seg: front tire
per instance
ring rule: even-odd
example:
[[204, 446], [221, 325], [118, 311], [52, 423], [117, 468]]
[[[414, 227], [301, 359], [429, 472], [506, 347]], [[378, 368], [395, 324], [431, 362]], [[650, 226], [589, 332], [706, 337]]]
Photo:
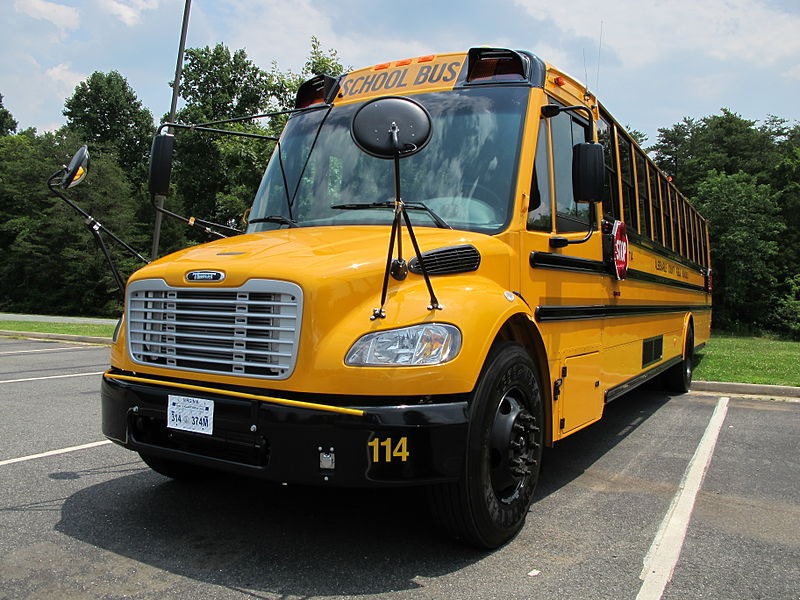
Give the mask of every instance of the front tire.
[[472, 398], [470, 427], [464, 467], [459, 482], [431, 487], [430, 497], [434, 515], [451, 535], [469, 544], [485, 548], [496, 548], [513, 538], [524, 524], [538, 478], [543, 446], [544, 412], [540, 387], [534, 364], [525, 350], [517, 344], [505, 343], [490, 354]]

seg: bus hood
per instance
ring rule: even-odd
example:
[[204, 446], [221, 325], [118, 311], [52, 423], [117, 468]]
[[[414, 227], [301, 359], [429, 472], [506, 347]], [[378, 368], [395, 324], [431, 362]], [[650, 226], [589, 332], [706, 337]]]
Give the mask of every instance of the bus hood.
[[[372, 226], [351, 227], [293, 228], [236, 236], [189, 248], [160, 259], [141, 269], [132, 276], [131, 280], [158, 278], [175, 287], [237, 287], [254, 278], [274, 279], [297, 283], [308, 293], [324, 285], [347, 286], [336, 294], [380, 295], [389, 242], [389, 228]], [[508, 286], [510, 247], [496, 238], [478, 233], [443, 229], [419, 228], [415, 232], [422, 252], [455, 246], [473, 245], [480, 254], [480, 272], [503, 286]], [[189, 281], [189, 274], [198, 271], [215, 271], [224, 274], [218, 281]], [[409, 236], [403, 232], [403, 257], [409, 262], [415, 255]], [[390, 278], [390, 288], [404, 284]], [[409, 280], [422, 276], [409, 273]]]
[[[390, 276], [384, 318], [371, 320], [374, 309], [380, 307], [390, 228], [373, 226], [349, 227], [297, 228], [237, 236], [182, 250], [140, 269], [131, 278], [130, 289], [138, 280], [148, 290], [147, 280], [162, 280], [172, 288], [230, 291], [257, 279], [287, 282], [299, 286], [302, 291], [302, 322], [296, 353], [296, 366], [285, 379], [258, 379], [218, 372], [202, 374], [203, 380], [220, 384], [262, 386], [266, 380], [272, 389], [312, 393], [369, 395], [377, 392], [411, 394], [463, 393], [471, 390], [492, 336], [486, 333], [494, 331], [513, 313], [526, 310], [521, 301], [509, 292], [513, 249], [500, 239], [479, 233], [429, 228], [415, 229], [422, 252], [471, 244], [480, 254], [480, 266], [464, 272], [430, 277], [442, 310], [430, 311], [430, 296], [422, 276], [412, 272], [400, 282]], [[370, 332], [418, 324], [432, 320], [454, 324], [469, 341], [454, 360], [431, 369], [361, 368], [344, 365], [345, 352], [362, 336]], [[171, 377], [182, 369], [134, 362], [124, 340], [126, 329], [112, 349], [112, 364], [120, 369]], [[409, 237], [403, 234], [403, 255], [408, 262], [414, 254]], [[212, 280], [192, 281], [186, 277], [194, 272]], [[192, 346], [204, 343], [195, 337]]]

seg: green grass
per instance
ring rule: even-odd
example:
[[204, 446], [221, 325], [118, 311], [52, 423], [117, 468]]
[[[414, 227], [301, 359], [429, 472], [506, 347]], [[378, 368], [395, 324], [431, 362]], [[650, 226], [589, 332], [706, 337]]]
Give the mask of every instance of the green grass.
[[714, 333], [710, 341], [696, 356], [694, 378], [698, 380], [761, 384], [800, 386], [800, 342], [782, 341], [757, 337], [738, 337]]
[[115, 327], [114, 325], [89, 324], [77, 323], [65, 323], [4, 320], [0, 322], [0, 330], [9, 330], [27, 332], [54, 333], [98, 337], [112, 337]]

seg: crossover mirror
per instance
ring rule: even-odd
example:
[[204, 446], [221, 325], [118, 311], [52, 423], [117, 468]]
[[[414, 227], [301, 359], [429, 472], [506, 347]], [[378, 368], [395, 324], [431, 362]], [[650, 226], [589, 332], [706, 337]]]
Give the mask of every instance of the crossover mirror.
[[80, 183], [85, 177], [88, 171], [88, 165], [89, 155], [87, 146], [85, 144], [75, 153], [61, 179], [60, 186], [63, 189], [68, 189], [73, 187]]
[[354, 116], [351, 125], [351, 136], [358, 147], [367, 154], [382, 159], [402, 158], [413, 155], [423, 149], [430, 139], [432, 126], [431, 118], [427, 110], [417, 102], [409, 98], [388, 96], [375, 99], [363, 105]]

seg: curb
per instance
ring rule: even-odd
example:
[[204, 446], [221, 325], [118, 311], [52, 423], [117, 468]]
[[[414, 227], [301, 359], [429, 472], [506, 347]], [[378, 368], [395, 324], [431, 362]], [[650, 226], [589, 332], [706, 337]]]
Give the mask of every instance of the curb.
[[743, 394], [750, 395], [800, 398], [800, 387], [775, 385], [722, 382], [704, 381], [693, 380], [691, 386], [691, 391], [708, 391], [732, 394]]
[[111, 345], [113, 339], [104, 337], [84, 336], [65, 334], [61, 334], [37, 332], [29, 332], [10, 330], [0, 330], [0, 336], [8, 336], [21, 337], [33, 339], [56, 340], [63, 341], [80, 342], [105, 345]]

